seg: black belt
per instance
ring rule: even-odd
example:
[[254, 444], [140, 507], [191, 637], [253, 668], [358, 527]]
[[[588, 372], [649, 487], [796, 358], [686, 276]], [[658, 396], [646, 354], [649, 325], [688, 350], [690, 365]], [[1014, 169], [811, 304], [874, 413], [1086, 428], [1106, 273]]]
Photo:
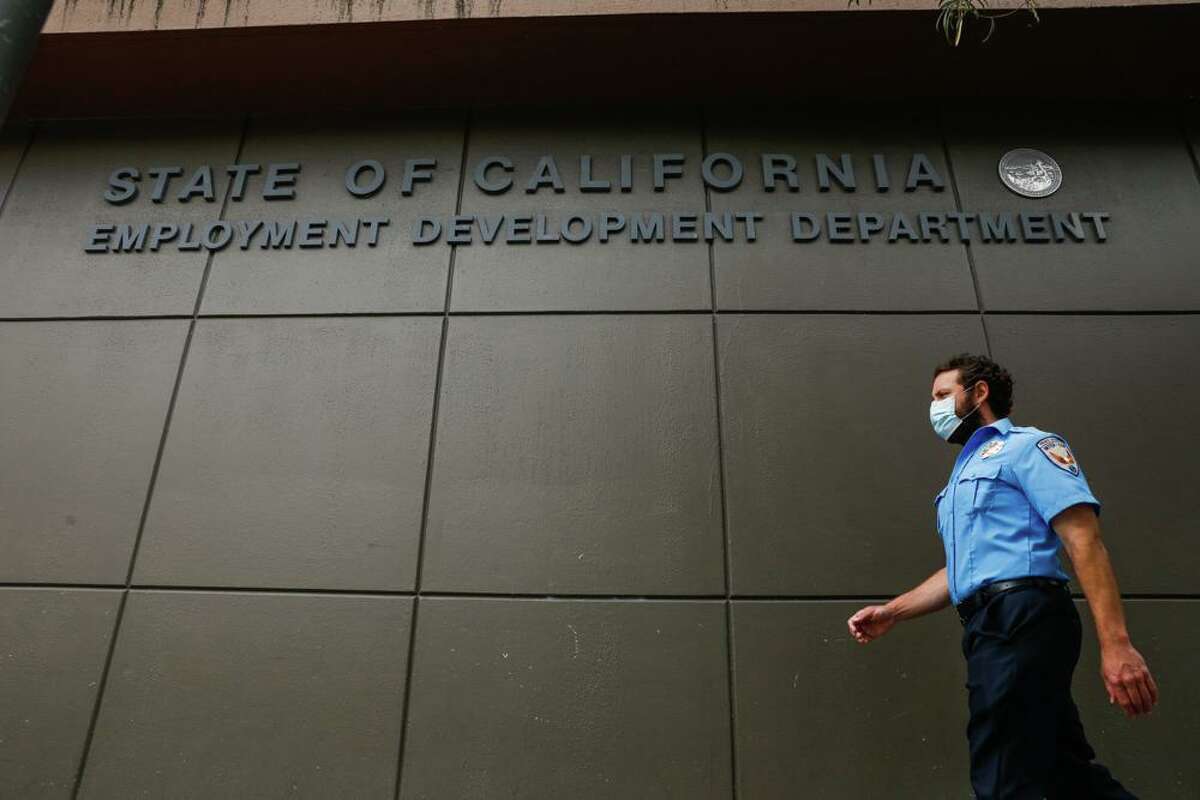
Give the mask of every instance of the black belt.
[[1067, 591], [1067, 582], [1060, 579], [1033, 576], [1022, 578], [998, 581], [986, 584], [965, 600], [958, 604], [955, 608], [964, 627], [973, 615], [991, 599], [998, 594], [1015, 589], [1025, 587], [1032, 587], [1050, 590]]

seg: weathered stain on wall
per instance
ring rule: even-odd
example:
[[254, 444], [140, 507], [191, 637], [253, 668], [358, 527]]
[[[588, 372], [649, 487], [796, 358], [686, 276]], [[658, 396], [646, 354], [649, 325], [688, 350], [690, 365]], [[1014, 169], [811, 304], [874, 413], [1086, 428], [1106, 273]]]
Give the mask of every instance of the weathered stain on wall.
[[[354, 0], [298, 0], [282, 3], [277, 0], [153, 0], [58, 0], [45, 29], [47, 33], [69, 33], [324, 24], [340, 23], [535, 17], [689, 13], [749, 13], [827, 11], [864, 12], [894, 10], [934, 10], [935, 0], [875, 0], [850, 8], [846, 0], [486, 0]], [[1149, 5], [1169, 5], [1171, 0], [1043, 0], [1038, 7], [1053, 8]], [[1022, 0], [1000, 0], [992, 5], [998, 9], [1023, 5]]]

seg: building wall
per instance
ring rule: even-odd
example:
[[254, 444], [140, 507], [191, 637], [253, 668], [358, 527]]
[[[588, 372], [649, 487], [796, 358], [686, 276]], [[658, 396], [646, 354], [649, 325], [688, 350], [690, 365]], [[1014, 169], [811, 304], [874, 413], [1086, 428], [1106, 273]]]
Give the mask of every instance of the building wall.
[[[1067, 437], [1099, 498], [1134, 637], [1160, 682], [1163, 704], [1148, 719], [1129, 722], [1105, 701], [1090, 627], [1075, 684], [1085, 724], [1100, 756], [1140, 797], [1196, 797], [1200, 650], [1186, 633], [1200, 624], [1200, 550], [1194, 542], [1200, 438], [1187, 419], [1200, 382], [1198, 126], [1185, 127], [1180, 106], [849, 107], [433, 112], [381, 118], [44, 121], [4, 134], [0, 166], [0, 797], [79, 797], [726, 798], [966, 797], [965, 677], [953, 612], [913, 622], [865, 649], [848, 639], [844, 620], [861, 604], [905, 590], [944, 563], [931, 506], [955, 455], [926, 429], [931, 365], [956, 350], [988, 351], [1016, 375], [1015, 419]], [[690, 241], [529, 244], [414, 245], [409, 232], [420, 216], [687, 213], [761, 212], [757, 241]], [[790, 213], [1106, 211], [1106, 240], [996, 243], [791, 240]], [[375, 247], [84, 252], [95, 224], [373, 216], [390, 218]], [[213, 199], [151, 201], [148, 181], [123, 205], [102, 198], [114, 168], [181, 165], [174, 191], [203, 163], [217, 168]], [[1017, 145], [1042, 148], [1063, 166], [1063, 188], [1045, 200], [1018, 198], [998, 181], [997, 158]], [[259, 174], [235, 200], [224, 164], [300, 163], [293, 200], [263, 200]], [[633, 191], [581, 192], [579, 154], [612, 179], [622, 154], [633, 155]], [[722, 151], [746, 164], [744, 183], [728, 193], [704, 187], [699, 162]], [[859, 189], [816, 187], [814, 153], [851, 154]], [[762, 191], [758, 153], [794, 154], [800, 189]], [[355, 199], [342, 184], [347, 165], [377, 158], [389, 177], [377, 195]], [[516, 187], [500, 195], [478, 189], [473, 168], [494, 154], [511, 158]], [[923, 152], [946, 185], [903, 191], [910, 154]], [[555, 155], [565, 189], [523, 190], [541, 155]], [[652, 189], [651, 153], [682, 153], [684, 176]], [[400, 192], [406, 158], [436, 158], [433, 178]], [[892, 187], [881, 193], [869, 178], [874, 154], [884, 155]]]
[[[630, 16], [704, 14], [731, 16], [761, 13], [826, 12], [856, 12], [910, 10], [931, 11], [936, 7], [925, 0], [875, 0], [852, 7], [842, 0], [552, 0], [358, 0], [313, 0], [282, 3], [269, 0], [157, 0], [153, 3], [140, 3], [135, 0], [56, 0], [45, 27], [48, 34], [295, 26], [340, 23], [420, 22], [434, 20], [487, 20], [547, 17], [578, 18], [626, 15]], [[1179, 0], [1042, 0], [1037, 6], [1043, 9], [1152, 6], [1179, 4]], [[1023, 8], [1023, 0], [998, 0], [992, 7], [1000, 9]]]

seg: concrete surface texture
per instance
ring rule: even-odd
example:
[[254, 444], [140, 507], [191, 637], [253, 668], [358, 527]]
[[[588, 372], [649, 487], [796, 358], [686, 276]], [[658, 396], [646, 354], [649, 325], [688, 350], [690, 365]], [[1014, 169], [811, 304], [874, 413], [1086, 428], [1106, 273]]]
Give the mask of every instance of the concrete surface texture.
[[[1090, 627], [1074, 690], [1095, 749], [1139, 797], [1200, 796], [1199, 719], [1200, 548], [1196, 546], [1200, 433], [1188, 420], [1200, 385], [1198, 120], [1183, 106], [1058, 104], [984, 113], [954, 106], [775, 109], [704, 108], [409, 112], [401, 116], [37, 122], [0, 139], [0, 797], [739, 798], [968, 797], [961, 627], [951, 611], [908, 624], [866, 649], [848, 639], [844, 619], [862, 603], [907, 589], [943, 563], [931, 505], [955, 454], [927, 429], [931, 365], [957, 350], [988, 351], [1016, 375], [1015, 421], [1056, 431], [1071, 443], [1097, 495], [1135, 639], [1156, 672], [1163, 704], [1149, 719], [1127, 722], [1104, 698]], [[859, 235], [858, 214], [1055, 213], [1106, 212], [1105, 237], [963, 242], [953, 226], [914, 241]], [[85, 252], [94, 225], [168, 225], [212, 234], [259, 220], [320, 220], [312, 245], [184, 248], [186, 237], [122, 252]], [[626, 227], [603, 242], [482, 240], [488, 220], [516, 215], [626, 217]], [[691, 238], [667, 224], [662, 241], [633, 242], [629, 221], [647, 214], [714, 214], [758, 212], [758, 234]], [[1045, 199], [1019, 197], [999, 182], [997, 159], [1011, 147], [1039, 147], [1061, 165], [1062, 189]], [[846, 213], [850, 240], [793, 241], [790, 222], [798, 209], [835, 228]], [[336, 220], [388, 217], [375, 245], [328, 242]], [[746, 173], [737, 187], [705, 185], [700, 162], [718, 152], [738, 159]], [[798, 187], [764, 191], [760, 154], [794, 156]], [[347, 192], [346, 167], [374, 158], [389, 178], [369, 197]], [[819, 153], [849, 157], [859, 184], [821, 186]], [[293, 198], [267, 199], [268, 166], [299, 163]], [[113, 171], [139, 169], [136, 197], [106, 201]], [[942, 182], [905, 189], [913, 153], [922, 153]], [[656, 191], [654, 153], [682, 157], [681, 174]], [[424, 157], [437, 163], [406, 195], [400, 176]], [[158, 203], [147, 169], [180, 167]], [[413, 242], [423, 216], [444, 225], [438, 242]], [[471, 244], [448, 244], [456, 215], [469, 220]], [[608, 191], [584, 191], [583, 153]], [[229, 164], [258, 165], [239, 194]], [[487, 181], [508, 176], [515, 186], [496, 194]]]

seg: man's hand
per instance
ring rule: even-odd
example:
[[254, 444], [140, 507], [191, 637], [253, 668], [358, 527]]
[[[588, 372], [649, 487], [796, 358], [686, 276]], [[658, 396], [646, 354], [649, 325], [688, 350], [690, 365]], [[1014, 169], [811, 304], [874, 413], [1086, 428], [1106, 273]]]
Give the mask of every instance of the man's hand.
[[848, 627], [851, 634], [859, 643], [866, 644], [888, 632], [898, 620], [897, 614], [886, 605], [872, 605], [864, 608], [855, 613], [848, 621]]
[[1148, 713], [1158, 701], [1158, 688], [1142, 655], [1129, 642], [1101, 647], [1101, 675], [1108, 693], [1111, 704], [1118, 704], [1129, 718]]
[[1090, 504], [1080, 503], [1067, 508], [1053, 518], [1050, 523], [1065, 545], [1092, 612], [1101, 649], [1101, 675], [1112, 704], [1119, 704], [1128, 718], [1148, 713], [1158, 700], [1157, 687], [1143, 657], [1130, 643], [1121, 598], [1107, 550], [1101, 538], [1098, 519]]
[[850, 633], [860, 644], [865, 644], [887, 633], [898, 621], [915, 618], [944, 608], [950, 604], [945, 566], [916, 587], [886, 604], [868, 606], [855, 613], [847, 622]]

